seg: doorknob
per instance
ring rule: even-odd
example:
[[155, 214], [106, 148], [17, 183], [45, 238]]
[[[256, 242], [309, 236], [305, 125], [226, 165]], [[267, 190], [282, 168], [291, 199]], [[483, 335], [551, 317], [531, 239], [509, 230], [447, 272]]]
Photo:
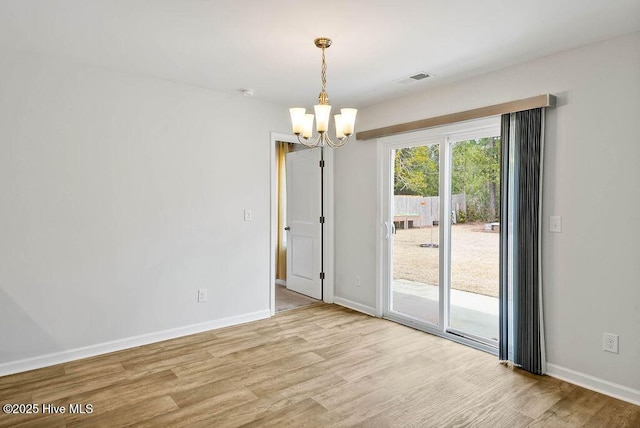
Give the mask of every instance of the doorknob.
[[289, 231], [290, 229], [289, 225], [288, 227], [287, 225], [284, 229], [285, 231]]

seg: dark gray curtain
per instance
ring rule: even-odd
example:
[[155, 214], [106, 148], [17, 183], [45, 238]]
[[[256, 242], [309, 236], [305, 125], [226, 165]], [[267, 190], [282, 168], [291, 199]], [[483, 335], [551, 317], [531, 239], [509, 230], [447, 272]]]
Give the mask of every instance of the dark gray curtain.
[[[500, 360], [511, 360], [516, 366], [533, 373], [542, 374], [544, 370], [544, 351], [542, 321], [540, 263], [540, 201], [541, 191], [543, 110], [539, 108], [515, 113], [514, 130], [510, 129], [512, 115], [503, 115], [502, 120], [502, 195], [501, 224], [507, 225], [502, 230], [507, 231], [501, 235], [500, 301]], [[509, 293], [512, 298], [512, 308], [509, 312]], [[509, 243], [509, 233], [512, 233], [512, 244]], [[511, 254], [513, 263], [509, 265], [508, 261]], [[510, 359], [509, 351], [513, 352]], [[508, 201], [511, 193], [512, 200]], [[509, 227], [510, 222], [514, 228]]]

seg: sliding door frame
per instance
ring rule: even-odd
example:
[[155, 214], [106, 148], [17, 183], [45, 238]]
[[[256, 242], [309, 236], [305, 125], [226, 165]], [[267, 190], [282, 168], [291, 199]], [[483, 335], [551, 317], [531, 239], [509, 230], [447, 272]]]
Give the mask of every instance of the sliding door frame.
[[395, 150], [403, 148], [436, 144], [440, 144], [439, 161], [439, 170], [440, 226], [451, 225], [451, 172], [452, 144], [458, 141], [500, 134], [500, 116], [490, 117], [381, 138], [377, 139], [378, 159], [378, 214], [377, 251], [378, 259], [376, 305], [376, 314], [381, 317], [497, 355], [498, 349], [494, 346], [449, 332], [450, 265], [451, 261], [451, 227], [439, 227], [439, 301], [438, 326], [394, 311], [391, 307], [393, 251], [391, 231], [391, 225], [393, 221], [393, 182], [394, 178], [392, 156]]

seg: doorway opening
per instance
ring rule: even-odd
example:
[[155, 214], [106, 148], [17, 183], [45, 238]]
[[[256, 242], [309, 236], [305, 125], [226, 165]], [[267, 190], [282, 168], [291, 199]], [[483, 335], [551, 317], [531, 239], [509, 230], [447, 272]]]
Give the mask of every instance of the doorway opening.
[[[271, 180], [271, 255], [270, 306], [271, 314], [323, 301], [329, 303], [333, 303], [333, 152], [329, 150], [309, 149], [297, 143], [295, 135], [272, 133]], [[320, 169], [320, 158], [324, 157], [324, 170]]]

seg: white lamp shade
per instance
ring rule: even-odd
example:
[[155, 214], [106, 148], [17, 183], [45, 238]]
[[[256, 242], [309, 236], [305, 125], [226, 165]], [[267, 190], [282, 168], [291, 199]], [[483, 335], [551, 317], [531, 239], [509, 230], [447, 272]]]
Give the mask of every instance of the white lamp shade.
[[311, 137], [313, 131], [313, 127], [314, 115], [312, 114], [305, 114], [303, 120], [303, 127], [302, 132], [303, 138], [307, 139]]
[[336, 134], [336, 138], [341, 139], [345, 137], [343, 130], [342, 115], [339, 114], [334, 116], [335, 122]]
[[318, 132], [327, 132], [329, 122], [331, 107], [330, 105], [323, 105], [319, 104], [314, 106], [316, 118], [316, 128]]
[[289, 108], [290, 113], [293, 133], [297, 135], [301, 134], [303, 130], [304, 124], [304, 118], [306, 110], [305, 108]]
[[349, 136], [354, 133], [355, 122], [357, 111], [357, 109], [351, 108], [341, 108], [342, 123], [342, 127], [344, 135]]

